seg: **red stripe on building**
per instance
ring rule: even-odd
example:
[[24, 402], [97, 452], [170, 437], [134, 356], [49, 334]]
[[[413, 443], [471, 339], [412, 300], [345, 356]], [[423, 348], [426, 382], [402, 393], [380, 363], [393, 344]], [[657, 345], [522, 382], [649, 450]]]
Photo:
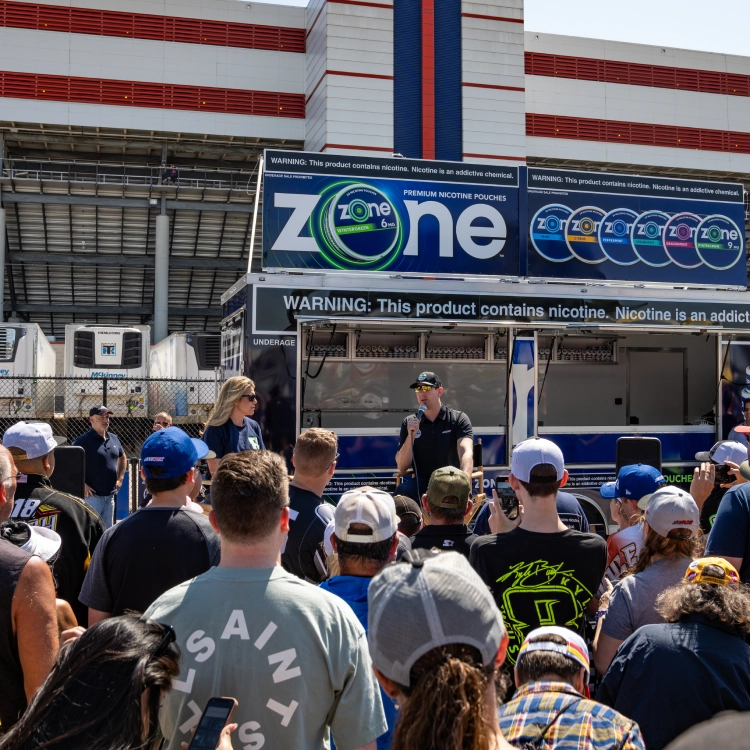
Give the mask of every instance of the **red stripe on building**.
[[480, 154], [472, 153], [463, 153], [462, 156], [466, 157], [487, 159], [500, 160], [505, 160], [526, 162], [526, 157], [507, 156], [499, 155]]
[[70, 7], [0, 0], [0, 26], [103, 36], [146, 39], [161, 41], [305, 53], [305, 30], [301, 28], [290, 28], [199, 19]]
[[123, 106], [213, 112], [301, 119], [305, 117], [304, 95], [267, 91], [257, 91], [118, 80], [34, 74], [0, 71], [0, 97], [87, 103]]
[[576, 140], [621, 143], [683, 149], [750, 154], [750, 133], [651, 124], [527, 113], [526, 118], [526, 136]]
[[497, 85], [477, 83], [466, 82], [462, 82], [462, 86], [467, 87], [483, 88], [499, 90], [506, 90], [511, 91], [524, 92], [526, 88], [518, 87]]
[[355, 150], [374, 151], [392, 153], [393, 149], [392, 148], [368, 146], [350, 145], [330, 143], [326, 143], [320, 150], [321, 152], [327, 148], [333, 148], [349, 150]]
[[321, 76], [305, 100], [305, 104], [309, 103], [310, 100], [326, 76], [331, 75], [348, 77], [367, 78], [389, 80], [393, 80], [393, 76], [388, 75], [374, 74], [356, 72], [346, 71], [326, 70]]
[[422, 78], [422, 159], [435, 159], [436, 138], [435, 133], [435, 48], [434, 25], [434, 0], [421, 0], [421, 26], [422, 60], [421, 70]]
[[653, 65], [531, 52], [525, 52], [525, 73], [531, 75], [624, 84], [660, 88], [675, 89], [733, 96], [750, 96], [750, 76], [723, 72]]
[[327, 2], [332, 3], [351, 5], [387, 9], [391, 9], [395, 8], [392, 4], [388, 4], [372, 2], [367, 2], [364, 0], [327, 0]]
[[524, 19], [513, 18], [509, 17], [499, 17], [490, 15], [486, 15], [470, 13], [462, 13], [461, 17], [475, 18], [483, 20], [487, 20], [499, 22], [505, 22], [522, 24], [524, 23]]
[[305, 36], [306, 40], [314, 28], [322, 12], [325, 7], [325, 3], [323, 3], [320, 8], [313, 21], [309, 28], [307, 30]]

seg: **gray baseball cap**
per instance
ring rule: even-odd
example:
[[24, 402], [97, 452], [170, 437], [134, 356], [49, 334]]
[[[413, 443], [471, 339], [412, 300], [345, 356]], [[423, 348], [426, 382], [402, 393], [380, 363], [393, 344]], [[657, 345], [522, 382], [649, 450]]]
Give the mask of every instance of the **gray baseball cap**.
[[700, 512], [693, 498], [686, 492], [677, 487], [671, 486], [666, 486], [659, 489], [651, 495], [646, 506], [644, 519], [655, 532], [664, 537], [668, 537], [673, 532], [680, 530], [689, 532], [689, 534], [672, 534], [673, 537], [688, 536], [699, 528]]
[[487, 587], [463, 555], [455, 552], [433, 553], [415, 550], [406, 554], [401, 562], [389, 565], [373, 578], [368, 589], [368, 642], [373, 665], [383, 674], [400, 685], [409, 686], [411, 669], [418, 659], [433, 649], [450, 644], [466, 644], [474, 647], [480, 652], [483, 665], [488, 666], [494, 662], [506, 631], [499, 609]]

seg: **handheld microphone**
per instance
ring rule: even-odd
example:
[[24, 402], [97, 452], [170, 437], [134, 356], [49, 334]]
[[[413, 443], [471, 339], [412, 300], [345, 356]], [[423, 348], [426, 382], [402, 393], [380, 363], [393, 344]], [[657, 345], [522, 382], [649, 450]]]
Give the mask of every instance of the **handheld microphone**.
[[420, 421], [427, 409], [427, 405], [423, 404], [421, 405], [420, 405], [417, 411], [416, 416]]

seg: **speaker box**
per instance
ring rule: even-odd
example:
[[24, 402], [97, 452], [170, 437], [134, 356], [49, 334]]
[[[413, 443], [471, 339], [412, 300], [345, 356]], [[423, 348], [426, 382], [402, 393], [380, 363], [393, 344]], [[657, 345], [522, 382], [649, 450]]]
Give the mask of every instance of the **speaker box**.
[[662, 468], [661, 445], [659, 438], [647, 437], [620, 437], [616, 444], [616, 469], [618, 473], [621, 467], [639, 463], [651, 466], [661, 472]]
[[79, 446], [59, 446], [54, 450], [55, 460], [55, 468], [50, 478], [50, 483], [54, 489], [70, 494], [82, 499], [85, 497], [85, 450]]

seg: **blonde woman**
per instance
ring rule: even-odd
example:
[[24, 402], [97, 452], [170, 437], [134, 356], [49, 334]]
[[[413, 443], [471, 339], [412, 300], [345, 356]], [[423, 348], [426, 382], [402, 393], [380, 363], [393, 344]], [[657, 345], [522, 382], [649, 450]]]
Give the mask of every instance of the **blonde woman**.
[[265, 449], [261, 431], [259, 424], [251, 418], [255, 412], [258, 400], [253, 381], [243, 376], [235, 376], [227, 380], [222, 386], [217, 402], [206, 423], [203, 438], [216, 457], [206, 460], [212, 476], [216, 473], [221, 459], [226, 455], [243, 451]]

